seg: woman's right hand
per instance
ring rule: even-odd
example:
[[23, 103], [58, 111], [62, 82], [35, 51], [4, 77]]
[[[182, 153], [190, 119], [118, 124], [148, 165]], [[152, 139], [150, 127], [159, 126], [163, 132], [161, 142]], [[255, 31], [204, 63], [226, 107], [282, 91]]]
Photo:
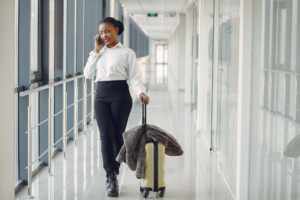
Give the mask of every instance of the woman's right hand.
[[95, 45], [94, 51], [97, 53], [99, 53], [102, 48], [103, 48], [104, 44], [104, 42], [102, 42], [101, 46], [98, 42], [98, 39], [100, 35], [101, 34], [97, 34], [94, 38], [94, 47]]

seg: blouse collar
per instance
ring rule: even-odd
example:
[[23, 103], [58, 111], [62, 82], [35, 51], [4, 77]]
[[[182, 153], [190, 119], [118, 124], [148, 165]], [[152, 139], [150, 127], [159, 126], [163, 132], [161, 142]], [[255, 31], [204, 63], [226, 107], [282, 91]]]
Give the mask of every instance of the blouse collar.
[[114, 47], [110, 48], [106, 45], [104, 46], [109, 49], [113, 49], [117, 47], [123, 47], [123, 44], [120, 42], [118, 42]]

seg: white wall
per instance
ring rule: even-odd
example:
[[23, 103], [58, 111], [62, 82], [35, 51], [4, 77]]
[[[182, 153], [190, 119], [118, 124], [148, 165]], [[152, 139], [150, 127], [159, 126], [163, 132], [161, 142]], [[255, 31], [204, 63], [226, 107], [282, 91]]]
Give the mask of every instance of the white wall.
[[185, 102], [186, 104], [190, 104], [191, 102], [191, 81], [192, 61], [192, 41], [191, 43], [192, 33], [193, 20], [192, 11], [189, 9], [187, 9], [186, 16], [186, 38], [185, 36], [186, 43], [185, 41], [186, 45], [185, 58], [186, 56], [185, 63]]
[[[178, 52], [179, 50], [178, 61], [178, 70], [179, 78], [178, 89], [182, 91], [186, 90], [185, 89], [185, 68], [188, 66], [185, 66], [186, 62], [186, 54], [185, 56], [186, 48], [186, 44], [185, 40], [186, 36], [186, 18], [185, 14], [181, 14], [180, 17], [179, 36], [179, 41], [178, 48], [179, 46]], [[171, 57], [170, 59], [172, 59]]]
[[15, 37], [15, 1], [11, 0], [1, 0], [0, 5], [0, 25], [1, 29], [0, 34], [1, 41], [0, 60], [1, 71], [0, 76], [0, 90], [1, 94], [0, 103], [0, 109], [1, 113], [0, 118], [0, 125], [1, 129], [0, 134], [0, 159], [1, 163], [0, 168], [0, 195], [1, 199], [11, 200], [15, 199], [14, 190], [14, 101], [15, 103], [14, 94], [15, 64], [14, 60], [15, 58]]
[[171, 96], [171, 100], [172, 106], [176, 106], [177, 97], [176, 99], [177, 94], [179, 91], [183, 91], [186, 89], [185, 78], [186, 68], [189, 66], [186, 66], [186, 18], [185, 14], [180, 14], [178, 18], [177, 24], [174, 28], [168, 40], [168, 88]]

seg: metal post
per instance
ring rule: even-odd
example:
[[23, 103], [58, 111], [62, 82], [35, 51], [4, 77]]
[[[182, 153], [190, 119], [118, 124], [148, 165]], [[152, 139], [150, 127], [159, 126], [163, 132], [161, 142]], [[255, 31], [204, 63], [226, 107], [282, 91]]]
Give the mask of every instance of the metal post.
[[51, 130], [52, 124], [52, 116], [51, 112], [52, 106], [51, 107], [52, 102], [51, 97], [51, 93], [52, 87], [49, 88], [49, 94], [48, 92], [49, 97], [48, 104], [48, 120], [49, 118], [48, 123], [48, 150], [49, 148], [48, 155], [48, 175], [51, 176], [53, 175], [52, 170], [52, 128]]
[[93, 130], [94, 126], [94, 79], [93, 77], [91, 84], [91, 127]]
[[83, 101], [84, 105], [83, 106], [84, 112], [83, 110], [84, 116], [83, 116], [84, 118], [84, 133], [86, 136], [87, 122], [87, 87], [86, 78], [84, 78], [84, 92], [83, 99], [84, 97]]
[[260, 99], [260, 104], [264, 106], [265, 107], [266, 107], [265, 102], [265, 98], [267, 98], [266, 95], [267, 97], [266, 92], [267, 92], [265, 88], [265, 75], [266, 71], [267, 70], [263, 69], [262, 84], [264, 87], [262, 89], [262, 97], [264, 97]]
[[96, 150], [97, 154], [97, 167], [98, 171], [100, 167], [100, 156], [101, 158], [100, 154], [101, 150], [100, 152], [100, 136], [98, 127], [96, 126], [95, 132], [97, 137], [97, 152]]
[[294, 113], [295, 111], [294, 116], [294, 121], [296, 121], [297, 117], [297, 88], [298, 82], [297, 84], [298, 81], [297, 80], [298, 78], [296, 74], [295, 76], [295, 93], [294, 108]]
[[284, 76], [283, 91], [283, 107], [282, 116], [285, 116], [285, 111], [286, 97], [286, 75], [284, 72]]
[[34, 199], [34, 197], [32, 195], [32, 136], [31, 123], [32, 119], [31, 106], [31, 94], [29, 94], [28, 97], [28, 131], [28, 194], [27, 199]]
[[77, 146], [78, 130], [78, 80], [77, 78], [74, 82], [74, 145]]
[[66, 158], [67, 144], [67, 134], [66, 136], [67, 130], [66, 132], [67, 126], [67, 109], [66, 111], [67, 105], [67, 98], [66, 83], [64, 83], [63, 86], [63, 93], [64, 91], [63, 96], [63, 146], [64, 158]]
[[272, 71], [269, 71], [269, 88], [268, 101], [269, 111], [273, 110], [272, 109]]

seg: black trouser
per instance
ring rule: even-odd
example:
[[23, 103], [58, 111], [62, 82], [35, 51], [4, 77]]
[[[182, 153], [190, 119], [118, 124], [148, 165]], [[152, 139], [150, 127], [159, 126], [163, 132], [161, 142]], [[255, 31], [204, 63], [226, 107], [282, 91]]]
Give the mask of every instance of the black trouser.
[[116, 158], [124, 142], [123, 140], [122, 133], [125, 131], [129, 116], [132, 106], [132, 99], [130, 95], [127, 82], [125, 81], [105, 81], [97, 82], [97, 88], [95, 98], [95, 110], [96, 118], [98, 125], [100, 133], [101, 143], [101, 149], [103, 161], [103, 166], [105, 170], [107, 175], [115, 170], [119, 174], [120, 163], [116, 162], [115, 158]]

